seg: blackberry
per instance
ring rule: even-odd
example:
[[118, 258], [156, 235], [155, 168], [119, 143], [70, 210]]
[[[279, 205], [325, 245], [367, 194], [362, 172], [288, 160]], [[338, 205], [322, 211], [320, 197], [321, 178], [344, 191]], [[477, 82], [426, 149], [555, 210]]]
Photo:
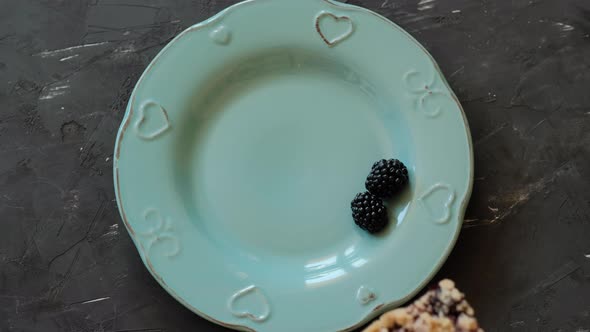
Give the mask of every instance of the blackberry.
[[361, 193], [358, 193], [352, 201], [351, 206], [353, 218], [356, 224], [361, 228], [371, 233], [377, 233], [384, 229], [388, 221], [387, 210], [380, 198], [368, 192]]
[[382, 159], [373, 164], [371, 171], [366, 180], [365, 185], [366, 189], [373, 194], [381, 198], [388, 198], [392, 196], [406, 185], [408, 181], [408, 172], [406, 166], [400, 161], [396, 159]]

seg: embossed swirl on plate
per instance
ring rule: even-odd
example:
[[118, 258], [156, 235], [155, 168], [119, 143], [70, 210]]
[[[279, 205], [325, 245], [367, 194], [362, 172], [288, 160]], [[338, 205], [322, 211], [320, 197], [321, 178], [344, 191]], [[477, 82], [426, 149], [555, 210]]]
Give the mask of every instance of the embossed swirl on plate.
[[[315, 21], [315, 27], [322, 40], [331, 48], [351, 36], [354, 30], [354, 24], [350, 17], [346, 16], [338, 16], [329, 12], [323, 11], [316, 16]], [[329, 32], [326, 30], [336, 30], [336, 32], [333, 31]]]
[[174, 234], [173, 224], [170, 218], [163, 218], [159, 210], [152, 208], [147, 208], [144, 212], [143, 216], [146, 227], [146, 229], [140, 230], [137, 233], [148, 240], [146, 254], [150, 255], [153, 247], [161, 247], [160, 251], [165, 257], [172, 258], [178, 255], [181, 250], [180, 242], [176, 234]]
[[[264, 322], [270, 315], [270, 306], [266, 297], [258, 287], [254, 285], [251, 285], [238, 291], [229, 298], [227, 305], [229, 311], [235, 316], [241, 318], [247, 318], [256, 322]], [[250, 308], [238, 309], [236, 303], [241, 299], [248, 299], [256, 301], [261, 308], [259, 308], [260, 312], [256, 313]]]
[[[450, 185], [443, 183], [436, 183], [423, 193], [418, 199], [422, 205], [432, 218], [432, 221], [439, 224], [447, 223], [450, 219], [452, 211], [451, 212], [452, 205], [455, 199], [455, 194], [454, 190]], [[435, 193], [442, 193], [440, 194], [435, 196]]]
[[137, 136], [144, 140], [153, 140], [161, 136], [171, 128], [171, 126], [167, 111], [158, 103], [149, 99], [141, 105], [139, 109], [139, 116], [137, 120], [134, 124], [134, 128]]
[[417, 105], [417, 109], [419, 110], [428, 117], [436, 117], [441, 114], [442, 108], [439, 104], [435, 102], [436, 97], [449, 98], [449, 94], [444, 91], [434, 87], [436, 80], [435, 70], [429, 75], [428, 75], [413, 69], [412, 69], [404, 74], [403, 79], [405, 85], [409, 92], [416, 96], [415, 101]]

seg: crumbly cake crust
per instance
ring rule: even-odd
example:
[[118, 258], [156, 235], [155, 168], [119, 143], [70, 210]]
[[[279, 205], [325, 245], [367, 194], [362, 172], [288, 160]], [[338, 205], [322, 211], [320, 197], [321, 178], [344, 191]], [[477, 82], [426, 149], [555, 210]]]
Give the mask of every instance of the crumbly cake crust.
[[377, 320], [367, 327], [363, 332], [483, 332], [474, 316], [474, 310], [465, 299], [465, 295], [457, 289], [453, 281], [446, 279], [439, 282], [438, 287], [428, 291], [423, 296], [407, 307], [395, 309], [384, 314]]

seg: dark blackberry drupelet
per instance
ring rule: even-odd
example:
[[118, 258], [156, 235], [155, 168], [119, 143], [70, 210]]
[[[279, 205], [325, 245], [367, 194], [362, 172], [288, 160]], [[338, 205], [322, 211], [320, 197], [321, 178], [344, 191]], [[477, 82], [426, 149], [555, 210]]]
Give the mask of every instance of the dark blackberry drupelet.
[[357, 194], [351, 203], [353, 218], [356, 224], [361, 228], [371, 233], [377, 233], [384, 229], [388, 222], [387, 210], [380, 198], [368, 192], [365, 192]]
[[402, 189], [408, 183], [408, 172], [406, 166], [400, 161], [396, 159], [383, 159], [374, 163], [365, 183], [366, 189], [373, 194], [381, 198], [389, 198]]

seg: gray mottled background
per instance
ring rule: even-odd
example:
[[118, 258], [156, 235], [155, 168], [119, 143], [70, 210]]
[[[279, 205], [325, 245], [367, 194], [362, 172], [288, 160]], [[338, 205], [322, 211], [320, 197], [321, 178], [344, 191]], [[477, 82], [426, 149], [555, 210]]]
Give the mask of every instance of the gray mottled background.
[[[147, 64], [170, 39], [185, 28], [218, 12], [235, 1], [195, 0], [0, 0], [0, 331], [226, 331], [190, 313], [163, 291], [146, 271], [118, 216], [112, 184], [112, 152], [116, 132], [131, 90]], [[370, 8], [404, 27], [434, 55], [465, 108], [474, 139], [476, 166], [474, 192], [459, 242], [437, 278], [452, 277], [467, 294], [487, 331], [590, 331], [590, 0], [357, 0], [348, 2]]]

